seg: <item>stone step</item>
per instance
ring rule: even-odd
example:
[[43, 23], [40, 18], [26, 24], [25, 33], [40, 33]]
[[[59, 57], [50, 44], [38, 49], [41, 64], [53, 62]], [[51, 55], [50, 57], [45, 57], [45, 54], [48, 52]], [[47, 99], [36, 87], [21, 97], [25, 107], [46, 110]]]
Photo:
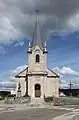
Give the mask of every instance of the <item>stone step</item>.
[[41, 98], [32, 98], [30, 104], [28, 105], [33, 106], [41, 106], [45, 104], [44, 100]]

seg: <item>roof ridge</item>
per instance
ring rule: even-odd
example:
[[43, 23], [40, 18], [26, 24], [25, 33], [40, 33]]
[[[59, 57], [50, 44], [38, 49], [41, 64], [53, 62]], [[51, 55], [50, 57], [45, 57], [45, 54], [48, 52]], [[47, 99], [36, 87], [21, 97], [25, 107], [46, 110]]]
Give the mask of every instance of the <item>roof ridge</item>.
[[15, 77], [19, 76], [19, 74], [20, 74], [26, 70], [27, 70], [26, 73], [28, 70], [28, 65], [25, 69], [18, 73]]
[[58, 77], [61, 77], [59, 75], [48, 67], [46, 68], [51, 71], [53, 73]]

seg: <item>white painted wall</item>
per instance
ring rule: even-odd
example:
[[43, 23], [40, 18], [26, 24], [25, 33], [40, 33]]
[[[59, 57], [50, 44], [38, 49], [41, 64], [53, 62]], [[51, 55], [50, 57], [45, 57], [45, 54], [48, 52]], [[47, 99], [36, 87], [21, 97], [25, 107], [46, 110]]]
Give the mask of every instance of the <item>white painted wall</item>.
[[45, 97], [44, 96], [44, 89], [45, 91], [44, 87], [45, 89], [44, 84], [44, 80], [45, 80], [43, 76], [31, 76], [33, 77], [29, 77], [28, 80], [28, 89], [29, 87], [28, 91], [29, 95], [33, 98], [35, 98], [35, 84], [40, 84], [41, 88], [41, 98]]
[[[29, 69], [27, 70], [32, 71], [45, 71], [46, 65], [46, 54], [43, 54], [43, 52], [39, 47], [38, 45], [37, 45], [32, 52], [32, 54], [28, 54], [28, 67]], [[36, 63], [36, 54], [39, 54], [40, 58], [40, 62], [38, 63]], [[37, 50], [38, 50], [38, 51], [37, 52]]]
[[[35, 84], [40, 84], [41, 86], [41, 98], [45, 97], [44, 96], [44, 93], [46, 97], [50, 97], [54, 95], [54, 96], [59, 97], [59, 78], [47, 78], [47, 76], [29, 76], [28, 79], [28, 94], [33, 98], [35, 98]], [[20, 81], [21, 85], [21, 95], [24, 96], [26, 92], [26, 84], [25, 79], [21, 78], [17, 80], [17, 85], [16, 83], [17, 88], [16, 86], [16, 92], [18, 89], [18, 84]]]
[[59, 97], [59, 82], [58, 78], [47, 78], [47, 82], [46, 93], [46, 97], [50, 97], [54, 95], [54, 96]]

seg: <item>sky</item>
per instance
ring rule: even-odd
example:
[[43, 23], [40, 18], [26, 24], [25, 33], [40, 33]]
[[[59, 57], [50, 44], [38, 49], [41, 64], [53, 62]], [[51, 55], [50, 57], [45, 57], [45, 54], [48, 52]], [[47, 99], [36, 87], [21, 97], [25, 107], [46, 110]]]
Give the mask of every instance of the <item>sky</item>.
[[15, 87], [15, 80], [14, 76], [26, 67], [28, 63], [27, 55], [28, 43], [29, 39], [30, 41], [32, 40], [36, 16], [35, 10], [39, 8], [39, 16], [38, 16], [40, 28], [40, 32], [42, 37], [42, 42], [47, 41], [48, 57], [48, 66], [53, 70], [60, 75], [60, 86], [64, 88], [69, 88], [68, 83], [71, 81], [73, 84], [73, 88], [79, 88], [79, 0], [29, 0], [0, 0], [0, 89], [14, 89]]

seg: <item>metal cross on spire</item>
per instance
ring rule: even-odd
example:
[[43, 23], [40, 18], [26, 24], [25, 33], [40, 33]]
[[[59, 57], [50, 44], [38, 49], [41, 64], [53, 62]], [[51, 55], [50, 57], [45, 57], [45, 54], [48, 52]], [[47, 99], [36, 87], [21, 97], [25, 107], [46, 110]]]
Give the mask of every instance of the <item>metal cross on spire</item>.
[[38, 15], [40, 11], [37, 9], [36, 10], [36, 14]]

